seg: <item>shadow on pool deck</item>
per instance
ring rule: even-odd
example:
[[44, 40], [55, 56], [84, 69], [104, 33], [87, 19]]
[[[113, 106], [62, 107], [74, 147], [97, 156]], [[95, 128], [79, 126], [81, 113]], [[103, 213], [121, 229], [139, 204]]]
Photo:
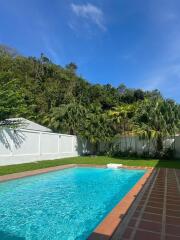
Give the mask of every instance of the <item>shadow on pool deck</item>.
[[22, 237], [14, 235], [14, 234], [2, 231], [0, 231], [0, 240], [25, 240], [25, 237]]
[[109, 240], [110, 237], [106, 235], [101, 234], [93, 232], [89, 238], [87, 239], [90, 240]]

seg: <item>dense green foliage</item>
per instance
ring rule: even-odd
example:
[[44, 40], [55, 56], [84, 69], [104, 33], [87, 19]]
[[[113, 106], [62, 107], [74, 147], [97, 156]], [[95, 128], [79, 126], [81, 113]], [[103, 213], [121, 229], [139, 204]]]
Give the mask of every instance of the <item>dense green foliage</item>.
[[156, 146], [157, 148], [157, 152], [159, 152], [163, 149], [163, 145], [162, 140], [167, 137], [171, 136], [175, 136], [175, 134], [179, 132], [180, 126], [180, 106], [174, 103], [173, 101], [169, 100], [158, 99], [155, 101], [151, 101], [147, 100], [142, 103], [138, 106], [134, 121], [137, 126], [137, 132], [142, 136], [150, 140], [150, 139], [154, 138], [157, 142]]
[[155, 136], [160, 145], [160, 137], [167, 135], [174, 134], [179, 131], [180, 108], [178, 104], [171, 100], [164, 100], [158, 90], [150, 91], [143, 91], [139, 89], [128, 89], [125, 85], [121, 84], [116, 88], [110, 85], [91, 84], [77, 74], [77, 67], [73, 62], [64, 67], [52, 63], [48, 58], [41, 54], [40, 58], [28, 57], [21, 56], [13, 49], [2, 46], [0, 48], [0, 121], [4, 120], [8, 118], [21, 116], [47, 126], [58, 132], [81, 135], [96, 144], [101, 141], [107, 141], [117, 134], [131, 134], [135, 132], [141, 135], [143, 134], [149, 137]]

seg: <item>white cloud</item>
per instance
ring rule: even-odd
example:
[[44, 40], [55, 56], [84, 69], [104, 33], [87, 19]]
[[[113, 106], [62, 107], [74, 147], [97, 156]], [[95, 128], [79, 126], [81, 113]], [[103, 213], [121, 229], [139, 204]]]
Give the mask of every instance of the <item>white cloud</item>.
[[143, 81], [142, 88], [149, 90], [159, 89], [166, 97], [179, 99], [180, 81], [180, 64], [172, 64], [172, 65], [164, 67], [164, 68], [158, 71], [152, 73], [150, 77], [147, 80]]
[[98, 26], [101, 30], [106, 31], [106, 28], [104, 22], [104, 15], [102, 10], [96, 6], [89, 3], [80, 5], [72, 3], [71, 6], [72, 11], [76, 14], [76, 16], [83, 18], [92, 22]]
[[[41, 38], [43, 46], [45, 50], [45, 54], [47, 54], [50, 59], [51, 60], [55, 62], [55, 63], [59, 63], [60, 60], [59, 55], [60, 46], [59, 41], [57, 46], [55, 39], [49, 37], [49, 35], [45, 32], [41, 32]], [[62, 49], [61, 51], [61, 57], [63, 56]]]

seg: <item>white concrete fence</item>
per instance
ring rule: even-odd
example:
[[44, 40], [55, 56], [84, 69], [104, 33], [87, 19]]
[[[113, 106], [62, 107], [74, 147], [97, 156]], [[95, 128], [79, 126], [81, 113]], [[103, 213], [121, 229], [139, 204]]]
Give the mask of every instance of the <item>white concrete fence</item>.
[[[155, 148], [155, 143], [153, 140], [149, 142], [146, 140], [140, 140], [139, 137], [120, 137], [118, 138], [112, 142], [115, 145], [113, 146], [118, 146], [118, 149], [123, 152], [129, 149], [131, 149], [132, 152], [137, 152], [135, 153], [141, 154], [144, 152], [149, 151], [147, 152], [153, 153], [156, 151]], [[177, 158], [180, 158], [180, 136], [175, 136], [175, 138], [169, 138], [167, 139], [163, 142], [164, 148], [174, 147], [175, 149], [175, 153]], [[106, 145], [102, 143], [100, 145], [100, 150], [102, 153], [105, 149], [106, 151]]]
[[180, 136], [176, 136], [175, 139], [175, 145], [176, 157], [180, 158]]
[[22, 129], [15, 130], [11, 129], [0, 129], [0, 166], [4, 165], [17, 164], [31, 162], [35, 161], [56, 159], [68, 157], [74, 157], [82, 154], [87, 152], [87, 146], [82, 140], [77, 138], [76, 136], [46, 132]]
[[[37, 161], [58, 159], [68, 157], [73, 157], [92, 152], [92, 146], [88, 142], [81, 139], [76, 136], [72, 135], [61, 134], [41, 131], [36, 130], [20, 129], [15, 130], [6, 128], [8, 129], [0, 129], [0, 166], [13, 164], [17, 164]], [[125, 141], [125, 138], [121, 138], [115, 141], [116, 143], [120, 142], [120, 147], [122, 151], [129, 148], [139, 153], [144, 151], [148, 146], [146, 142], [140, 140], [136, 137], [132, 137], [132, 138]], [[176, 153], [176, 157], [180, 158], [180, 136], [176, 136], [174, 140], [175, 144]], [[103, 151], [105, 148], [104, 144], [100, 144], [100, 151]], [[151, 142], [150, 148], [153, 152], [153, 144]]]

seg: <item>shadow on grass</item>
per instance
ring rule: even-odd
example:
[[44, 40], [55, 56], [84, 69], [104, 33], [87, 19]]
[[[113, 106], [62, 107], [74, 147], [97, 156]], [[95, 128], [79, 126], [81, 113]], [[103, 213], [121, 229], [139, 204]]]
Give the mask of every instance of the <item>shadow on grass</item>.
[[171, 168], [180, 169], [180, 160], [178, 159], [174, 160], [174, 159], [172, 160], [158, 160], [155, 166], [157, 168]]
[[128, 160], [139, 160], [144, 161], [148, 160], [146, 161], [151, 160], [159, 160], [157, 159], [148, 158], [134, 157], [126, 157], [122, 156], [122, 157], [115, 156], [111, 157], [115, 159]]
[[166, 160], [162, 159], [142, 158], [132, 157], [111, 157], [117, 161], [119, 159], [121, 162], [122, 164], [123, 160], [125, 165], [134, 166], [143, 166], [159, 168], [173, 168], [180, 169], [180, 159], [170, 159]]

